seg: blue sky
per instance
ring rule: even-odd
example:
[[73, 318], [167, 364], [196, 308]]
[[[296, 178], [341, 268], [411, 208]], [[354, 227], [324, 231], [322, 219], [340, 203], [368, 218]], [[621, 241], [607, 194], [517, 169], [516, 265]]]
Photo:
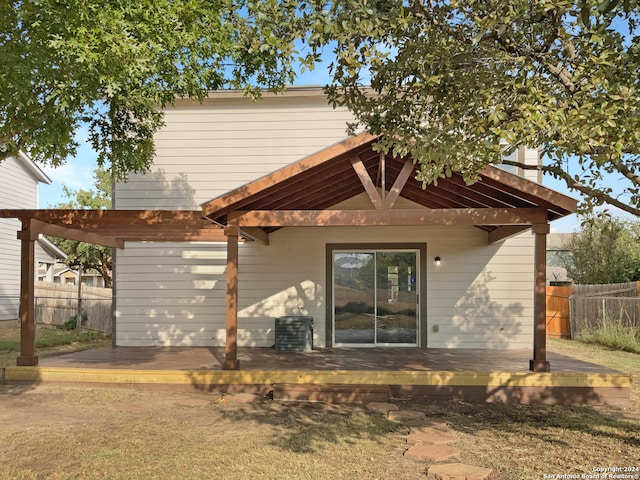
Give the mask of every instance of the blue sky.
[[44, 172], [53, 182], [49, 185], [41, 184], [39, 188], [39, 208], [50, 208], [68, 200], [63, 196], [63, 184], [72, 189], [91, 189], [93, 186], [93, 172], [97, 165], [96, 163], [97, 155], [93, 150], [87, 140], [88, 136], [86, 130], [80, 129], [76, 134], [76, 141], [80, 144], [76, 156], [70, 159], [62, 166], [55, 168], [48, 166], [39, 165]]
[[[87, 142], [87, 130], [81, 129], [77, 132], [76, 139], [80, 145], [76, 156], [69, 159], [65, 165], [57, 168], [46, 166], [41, 166], [42, 169], [52, 181], [51, 185], [41, 185], [39, 191], [39, 208], [51, 208], [67, 200], [63, 195], [63, 184], [72, 189], [90, 189], [93, 185], [93, 172], [96, 167], [96, 161], [97, 155]], [[328, 77], [326, 65], [306, 72], [298, 76], [296, 85], [324, 85]], [[551, 232], [571, 232], [580, 228], [576, 215], [571, 215], [551, 223]], [[579, 198], [578, 194], [570, 191], [563, 182], [544, 176], [543, 185], [575, 198]], [[608, 209], [612, 215], [631, 218], [632, 217], [613, 207], [604, 207], [600, 210]], [[613, 184], [618, 180], [610, 177], [609, 181]]]

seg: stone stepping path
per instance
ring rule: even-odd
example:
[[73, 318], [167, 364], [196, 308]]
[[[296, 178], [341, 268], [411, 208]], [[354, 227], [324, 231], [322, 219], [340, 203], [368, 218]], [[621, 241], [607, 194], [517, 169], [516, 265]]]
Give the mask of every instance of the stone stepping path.
[[437, 480], [489, 480], [492, 473], [491, 469], [462, 464], [460, 463], [453, 463], [451, 464], [444, 464], [429, 466], [427, 473], [428, 478]]
[[405, 457], [418, 461], [424, 461], [436, 464], [427, 466], [427, 478], [437, 480], [489, 480], [493, 472], [491, 469], [458, 463], [441, 463], [456, 459], [460, 456], [461, 450], [449, 444], [456, 439], [445, 422], [438, 422], [427, 419], [422, 413], [408, 410], [400, 410], [397, 405], [383, 402], [373, 402], [366, 406], [367, 411], [385, 414], [389, 420], [405, 424], [409, 429], [407, 440], [409, 447], [404, 453]]

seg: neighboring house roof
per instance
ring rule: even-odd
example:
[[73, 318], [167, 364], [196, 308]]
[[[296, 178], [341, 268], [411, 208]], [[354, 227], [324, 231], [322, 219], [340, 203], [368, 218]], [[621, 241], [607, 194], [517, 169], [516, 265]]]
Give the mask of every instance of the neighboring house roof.
[[23, 165], [33, 176], [37, 181], [44, 183], [48, 185], [52, 183], [52, 181], [33, 161], [26, 153], [20, 151], [17, 157], [16, 157]]
[[[366, 191], [378, 210], [388, 209], [399, 195], [427, 209], [491, 209], [495, 212], [514, 209], [526, 212], [545, 209], [548, 216], [538, 222], [557, 219], [574, 212], [577, 205], [576, 200], [536, 183], [494, 167], [486, 167], [480, 171], [481, 180], [468, 186], [460, 174], [438, 180], [438, 185], [424, 185], [415, 179], [415, 166], [411, 158], [396, 158], [390, 155], [383, 156], [373, 148], [378, 137], [365, 132], [345, 140], [203, 204], [202, 208], [205, 216], [220, 224], [228, 224], [233, 212], [255, 211], [258, 216], [265, 211], [292, 210], [323, 210], [347, 200]], [[491, 242], [530, 228], [525, 220], [519, 225], [517, 219], [506, 222], [489, 214], [485, 217], [471, 220], [477, 227], [489, 232]], [[265, 224], [265, 232], [277, 229]], [[402, 210], [394, 210], [394, 215], [399, 216]], [[376, 192], [386, 192], [382, 197]]]
[[573, 233], [552, 233], [547, 236], [547, 250], [552, 251], [563, 251], [568, 250], [568, 245], [573, 238], [577, 234]]
[[67, 258], [67, 254], [64, 252], [53, 243], [44, 236], [40, 234], [38, 241], [45, 252], [53, 258], [63, 260]]

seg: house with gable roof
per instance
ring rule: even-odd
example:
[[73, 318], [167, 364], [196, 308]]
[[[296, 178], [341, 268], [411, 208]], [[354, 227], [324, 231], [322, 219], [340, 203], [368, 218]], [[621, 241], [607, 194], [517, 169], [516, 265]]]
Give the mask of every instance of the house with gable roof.
[[[276, 318], [312, 318], [313, 348], [340, 347], [384, 348], [390, 347], [500, 349], [530, 348], [544, 333], [544, 314], [545, 248], [549, 222], [575, 211], [576, 201], [541, 185], [537, 175], [488, 167], [480, 171], [481, 181], [468, 186], [458, 174], [425, 188], [416, 180], [413, 159], [380, 154], [375, 149], [376, 137], [364, 132], [348, 138], [345, 125], [353, 118], [346, 109], [332, 109], [319, 88], [292, 88], [282, 95], [266, 94], [256, 103], [233, 91], [213, 92], [201, 105], [182, 99], [166, 112], [164, 128], [156, 135], [156, 155], [149, 173], [132, 175], [113, 189], [116, 210], [145, 210], [198, 211], [225, 234], [221, 242], [200, 241], [195, 230], [189, 241], [129, 241], [115, 255], [116, 346], [226, 346], [227, 368], [237, 368], [237, 346], [269, 347], [277, 344]], [[522, 149], [515, 154], [526, 162], [539, 162], [537, 149]]]
[[[0, 209], [34, 209], [38, 207], [38, 187], [40, 183], [49, 185], [51, 181], [43, 171], [24, 153], [20, 152], [17, 157], [10, 157], [0, 162]], [[21, 246], [15, 232], [20, 229], [20, 220], [12, 218], [0, 218], [0, 321], [18, 319], [20, 292], [20, 274]], [[35, 252], [36, 264], [40, 264], [46, 269], [51, 268], [58, 258], [63, 258], [64, 254], [44, 237], [40, 237], [35, 245]]]

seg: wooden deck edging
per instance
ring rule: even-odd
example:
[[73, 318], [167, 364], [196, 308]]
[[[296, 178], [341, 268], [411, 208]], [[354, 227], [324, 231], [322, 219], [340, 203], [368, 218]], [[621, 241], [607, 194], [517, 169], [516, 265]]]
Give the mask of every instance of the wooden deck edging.
[[631, 376], [623, 373], [591, 373], [565, 372], [537, 373], [531, 372], [417, 371], [309, 370], [158, 370], [106, 369], [54, 367], [5, 367], [4, 372], [4, 383], [11, 384], [52, 382], [69, 384], [129, 386], [141, 387], [175, 387], [195, 391], [249, 391], [265, 394], [273, 390], [275, 385], [316, 385], [351, 386], [355, 389], [373, 385], [388, 386], [393, 396], [406, 395], [502, 402], [607, 405], [624, 405], [629, 401]]

